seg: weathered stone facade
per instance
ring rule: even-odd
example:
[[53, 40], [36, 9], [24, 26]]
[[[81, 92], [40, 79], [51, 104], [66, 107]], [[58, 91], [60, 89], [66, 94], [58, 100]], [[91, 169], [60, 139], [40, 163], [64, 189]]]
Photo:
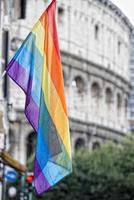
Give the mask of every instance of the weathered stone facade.
[[129, 100], [130, 112], [131, 110], [130, 115], [130, 120], [129, 118], [130, 127], [130, 132], [134, 133], [134, 28], [131, 35], [131, 48], [129, 49], [131, 49], [130, 53], [131, 51], [130, 56], [130, 73], [131, 87], [131, 91]]
[[5, 146], [6, 141], [4, 141], [5, 135], [9, 134], [8, 133], [8, 124], [6, 112], [6, 99], [4, 99], [3, 85], [3, 81], [2, 76], [4, 70], [3, 67], [5, 63], [4, 57], [3, 46], [3, 38], [4, 32], [8, 30], [9, 26], [8, 11], [6, 8], [6, 6], [7, 2], [2, 0], [0, 2], [0, 150], [1, 152], [4, 148], [4, 144]]
[[[81, 146], [85, 146], [90, 149], [95, 148], [101, 144], [108, 140], [113, 140], [118, 143], [127, 134], [128, 128], [128, 118], [129, 112], [127, 102], [130, 88], [129, 75], [129, 40], [131, 29], [131, 25], [128, 20], [120, 10], [114, 5], [108, 1], [104, 0], [77, 0], [77, 4], [75, 0], [65, 0], [67, 1], [57, 0], [57, 14], [58, 30], [60, 41], [60, 45], [62, 58], [64, 79], [65, 83], [65, 90], [67, 101], [73, 150]], [[28, 140], [29, 136], [33, 131], [23, 114], [25, 97], [21, 90], [10, 80], [10, 95], [9, 101], [13, 105], [11, 114], [9, 115], [10, 123], [10, 134], [9, 136], [10, 150], [22, 163], [26, 162], [28, 155]], [[10, 32], [11, 44], [10, 56], [12, 56], [20, 44], [24, 39], [30, 30], [32, 26], [41, 14], [50, 1], [36, 0], [28, 0], [26, 8], [26, 19], [16, 19], [18, 8], [16, 12], [15, 6], [12, 10], [12, 20]]]

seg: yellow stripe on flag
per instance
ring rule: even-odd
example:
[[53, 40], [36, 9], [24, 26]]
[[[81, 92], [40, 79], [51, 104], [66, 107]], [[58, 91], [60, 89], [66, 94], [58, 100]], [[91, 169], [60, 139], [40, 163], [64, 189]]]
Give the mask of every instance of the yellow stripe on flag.
[[69, 133], [69, 127], [67, 115], [65, 113], [59, 97], [54, 85], [52, 81], [46, 65], [45, 65], [43, 69], [43, 73], [42, 88], [44, 95], [44, 100], [46, 104], [47, 108], [54, 123], [61, 139], [62, 139], [62, 143], [63, 142], [68, 153], [70, 158], [71, 158], [71, 149]]
[[32, 32], [36, 37], [36, 44], [35, 42], [36, 46], [40, 52], [43, 57], [44, 55], [44, 45], [45, 35], [45, 31], [40, 21], [38, 21], [35, 25], [32, 31]]

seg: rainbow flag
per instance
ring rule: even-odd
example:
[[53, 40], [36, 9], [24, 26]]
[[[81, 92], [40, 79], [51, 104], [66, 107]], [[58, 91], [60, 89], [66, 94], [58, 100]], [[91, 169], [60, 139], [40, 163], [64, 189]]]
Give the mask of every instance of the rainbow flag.
[[70, 142], [69, 126], [68, 121], [66, 105], [65, 100], [64, 90], [61, 61], [56, 26], [55, 16], [56, 4], [56, 0], [53, 0], [37, 22], [23, 43], [10, 62], [7, 67], [6, 72], [22, 89], [26, 95], [25, 110], [25, 114], [29, 122], [37, 133], [37, 140], [35, 157], [34, 170], [34, 186], [38, 194], [41, 194], [58, 182], [72, 171], [71, 151]]

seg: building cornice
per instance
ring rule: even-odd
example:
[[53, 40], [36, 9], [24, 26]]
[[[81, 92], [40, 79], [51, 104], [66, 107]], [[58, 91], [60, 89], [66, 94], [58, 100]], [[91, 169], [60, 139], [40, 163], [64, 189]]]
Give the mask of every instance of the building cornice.
[[[62, 57], [62, 62], [63, 64], [71, 66], [79, 69], [80, 67], [80, 70], [88, 73], [97, 77], [99, 77], [107, 81], [112, 83], [116, 86], [120, 88], [124, 89], [123, 85], [128, 87], [126, 92], [130, 93], [129, 92], [130, 88], [131, 90], [131, 85], [129, 81], [128, 81], [124, 78], [118, 74], [117, 74], [113, 71], [104, 67], [105, 66], [100, 65], [89, 60], [85, 59], [73, 54], [63, 51], [61, 51]], [[118, 80], [123, 84], [116, 84], [116, 81], [114, 80]], [[94, 72], [90, 67], [90, 71], [88, 66], [90, 66], [94, 68]], [[95, 70], [96, 68], [96, 72]], [[113, 76], [113, 80], [112, 78]]]
[[123, 21], [125, 25], [127, 25], [131, 32], [133, 28], [133, 26], [128, 18], [121, 10], [121, 9], [109, 0], [96, 0], [98, 3], [98, 1], [109, 8], [111, 10]]
[[85, 122], [80, 120], [74, 119], [76, 118], [69, 117], [70, 123], [70, 127], [71, 131], [77, 132], [81, 131], [79, 132], [90, 134], [92, 136], [98, 137], [101, 138], [108, 140], [113, 140], [117, 142], [120, 142], [127, 134], [127, 133], [123, 131], [119, 131], [113, 128], [108, 127], [94, 123], [85, 121]]

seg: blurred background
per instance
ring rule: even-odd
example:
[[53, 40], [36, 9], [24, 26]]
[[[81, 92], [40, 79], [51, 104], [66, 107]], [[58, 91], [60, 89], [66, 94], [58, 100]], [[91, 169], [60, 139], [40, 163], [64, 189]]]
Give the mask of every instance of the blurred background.
[[[113, 200], [120, 200], [134, 199], [134, 182], [134, 173], [128, 179], [128, 184], [125, 178], [129, 172], [133, 173], [134, 168], [133, 163], [129, 163], [133, 158], [133, 139], [132, 135], [134, 131], [134, 35], [133, 26], [128, 17], [115, 4], [108, 0], [57, 0], [57, 23], [63, 70], [64, 81], [70, 126], [72, 148], [72, 152], [74, 156], [74, 172], [70, 179], [56, 188], [54, 193], [50, 191], [49, 195], [41, 198], [45, 199], [49, 199], [96, 200], [110, 199]], [[16, 84], [5, 76], [0, 81], [0, 176], [0, 194], [2, 200], [13, 199], [36, 199], [36, 195], [32, 194], [31, 186], [33, 175], [32, 170], [36, 140], [36, 134], [27, 121], [24, 115], [25, 96], [21, 90]], [[0, 0], [0, 74], [1, 76], [7, 64], [24, 40], [34, 24], [51, 1], [45, 0]], [[124, 161], [117, 163], [126, 157], [128, 168], [123, 165]], [[116, 193], [114, 189], [119, 187], [120, 190]], [[105, 194], [113, 188], [110, 194]], [[83, 188], [87, 189], [82, 195]], [[15, 158], [18, 162], [13, 164]], [[64, 194], [71, 192], [70, 196]], [[26, 165], [29, 170], [24, 170]], [[95, 170], [89, 172], [89, 168]], [[107, 177], [110, 174], [112, 178]], [[127, 185], [123, 186], [125, 181]], [[17, 166], [21, 163], [21, 167]], [[109, 187], [105, 188], [105, 184]], [[118, 168], [114, 169], [115, 165]], [[94, 179], [97, 180], [94, 184]], [[72, 188], [69, 188], [71, 184]]]

